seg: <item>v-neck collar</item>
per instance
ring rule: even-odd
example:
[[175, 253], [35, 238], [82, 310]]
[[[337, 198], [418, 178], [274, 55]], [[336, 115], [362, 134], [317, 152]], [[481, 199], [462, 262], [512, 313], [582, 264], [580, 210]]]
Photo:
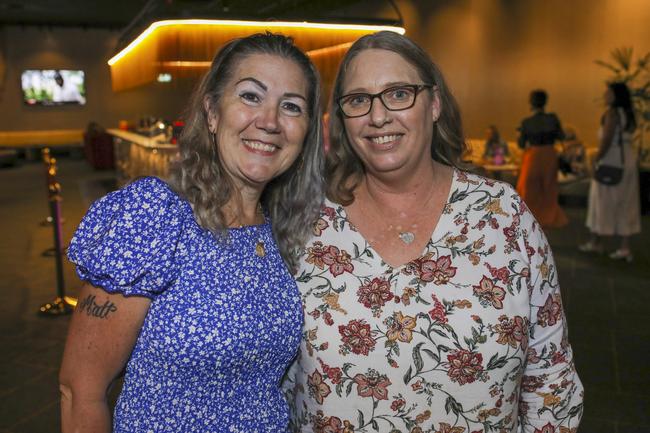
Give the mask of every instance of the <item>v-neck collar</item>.
[[442, 208], [443, 210], [435, 226], [430, 234], [429, 239], [418, 256], [412, 258], [401, 264], [394, 266], [386, 261], [381, 255], [350, 220], [344, 207], [337, 203], [332, 203], [338, 210], [338, 214], [342, 216], [356, 235], [361, 238], [368, 248], [381, 262], [394, 271], [399, 271], [408, 264], [425, 256], [428, 252], [433, 239], [438, 239], [440, 230], [446, 226], [446, 219], [449, 213], [445, 212], [449, 205], [452, 195], [456, 188], [457, 180], [457, 168], [453, 167], [451, 177], [452, 177], [449, 189], [445, 203]]

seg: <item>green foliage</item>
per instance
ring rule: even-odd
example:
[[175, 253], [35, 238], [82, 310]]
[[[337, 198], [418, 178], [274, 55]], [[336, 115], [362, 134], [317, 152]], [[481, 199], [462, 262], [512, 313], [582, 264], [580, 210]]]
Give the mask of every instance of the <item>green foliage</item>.
[[650, 158], [650, 143], [644, 143], [644, 134], [650, 130], [650, 52], [644, 54], [635, 59], [633, 47], [621, 47], [610, 51], [610, 61], [599, 60], [595, 60], [596, 64], [609, 70], [612, 74], [607, 81], [608, 83], [618, 81], [626, 83], [631, 92], [632, 100], [638, 124], [636, 139], [642, 151], [642, 158]]
[[595, 63], [610, 70], [613, 74], [608, 80], [608, 82], [621, 81], [627, 84], [631, 92], [635, 108], [638, 114], [645, 120], [650, 120], [650, 52], [649, 52], [635, 60], [632, 46], [613, 49], [610, 54], [611, 62], [596, 59]]

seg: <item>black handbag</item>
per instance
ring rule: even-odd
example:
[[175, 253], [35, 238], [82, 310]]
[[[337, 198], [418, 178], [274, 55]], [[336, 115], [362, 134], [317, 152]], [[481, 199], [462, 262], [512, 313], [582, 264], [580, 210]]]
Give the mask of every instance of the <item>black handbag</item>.
[[619, 125], [618, 138], [618, 145], [620, 149], [621, 166], [617, 166], [608, 164], [597, 164], [594, 177], [597, 182], [604, 185], [612, 186], [620, 183], [623, 177], [624, 152], [622, 138], [622, 125]]
[[623, 168], [615, 166], [602, 164], [598, 166], [595, 172], [594, 176], [596, 181], [601, 184], [611, 186], [619, 184], [621, 182], [623, 175]]

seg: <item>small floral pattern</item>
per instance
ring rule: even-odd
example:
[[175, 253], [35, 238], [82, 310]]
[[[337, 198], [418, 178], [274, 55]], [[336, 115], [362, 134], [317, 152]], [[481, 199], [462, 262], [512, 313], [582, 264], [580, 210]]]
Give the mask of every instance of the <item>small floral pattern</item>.
[[[150, 297], [152, 303], [127, 366], [123, 388], [115, 409], [113, 431], [117, 433], [226, 432], [287, 432], [288, 408], [278, 384], [299, 343], [302, 315], [298, 290], [281, 257], [274, 241], [269, 221], [261, 225], [228, 230], [228, 240], [218, 240], [196, 224], [190, 204], [178, 197], [161, 179], [142, 178], [96, 202], [83, 219], [70, 245], [68, 255], [82, 279], [111, 293]], [[327, 385], [315, 378], [311, 380], [324, 398]], [[266, 255], [259, 258], [254, 252], [258, 242], [264, 242]]]
[[323, 433], [383, 432], [390, 433], [486, 433], [490, 432], [567, 433], [576, 429], [582, 414], [583, 389], [574, 367], [564, 319], [556, 269], [545, 235], [515, 191], [508, 185], [455, 170], [452, 187], [440, 221], [421, 256], [397, 268], [388, 266], [348, 220], [344, 208], [327, 200], [306, 247], [297, 279], [306, 315], [300, 351], [285, 380], [295, 431]]

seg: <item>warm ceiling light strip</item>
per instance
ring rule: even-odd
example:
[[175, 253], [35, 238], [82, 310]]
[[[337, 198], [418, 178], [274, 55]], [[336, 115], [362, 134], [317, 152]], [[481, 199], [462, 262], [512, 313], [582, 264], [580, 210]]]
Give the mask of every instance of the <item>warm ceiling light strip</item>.
[[311, 57], [328, 54], [334, 52], [350, 48], [354, 42], [348, 42], [337, 45], [308, 51], [306, 54]]
[[204, 25], [215, 26], [246, 27], [250, 28], [254, 27], [267, 29], [278, 28], [312, 29], [327, 30], [345, 30], [375, 32], [386, 30], [402, 34], [406, 33], [403, 27], [390, 26], [345, 24], [333, 24], [302, 22], [264, 21], [219, 20], [187, 19], [184, 20], [167, 20], [154, 22], [142, 33], [134, 40], [117, 54], [108, 61], [108, 65], [113, 65], [125, 56], [142, 42], [157, 29], [165, 26], [186, 25]]
[[179, 67], [200, 68], [209, 68], [213, 62], [210, 61], [164, 61], [159, 64], [164, 67]]

